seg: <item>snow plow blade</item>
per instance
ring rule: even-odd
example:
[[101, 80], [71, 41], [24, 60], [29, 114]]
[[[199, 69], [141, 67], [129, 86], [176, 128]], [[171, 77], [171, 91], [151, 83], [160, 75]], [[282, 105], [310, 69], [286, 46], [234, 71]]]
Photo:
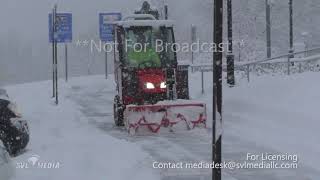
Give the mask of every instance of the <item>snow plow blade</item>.
[[168, 101], [160, 102], [154, 105], [128, 105], [124, 113], [124, 120], [125, 126], [129, 134], [143, 134], [148, 132], [155, 133], [163, 132], [162, 129], [163, 129], [167, 132], [172, 132], [176, 130], [181, 130], [181, 128], [185, 130], [190, 130], [196, 127], [202, 127], [206, 128], [206, 106], [204, 103], [194, 102], [189, 100], [183, 101], [185, 100], [177, 102], [175, 101]]

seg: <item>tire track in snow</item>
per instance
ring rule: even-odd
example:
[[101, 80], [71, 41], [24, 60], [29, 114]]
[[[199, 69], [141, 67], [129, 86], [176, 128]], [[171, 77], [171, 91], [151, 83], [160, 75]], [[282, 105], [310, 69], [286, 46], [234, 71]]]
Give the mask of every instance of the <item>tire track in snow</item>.
[[[113, 137], [126, 140], [138, 144], [144, 150], [150, 154], [155, 161], [162, 162], [193, 162], [210, 161], [211, 157], [211, 130], [198, 129], [198, 130], [168, 134], [141, 136], [130, 137], [123, 128], [114, 127], [112, 107], [114, 93], [106, 88], [96, 89], [83, 89], [78, 87], [74, 93], [69, 97], [81, 107], [81, 111], [87, 116], [90, 124], [95, 126]], [[296, 180], [314, 180], [307, 176], [318, 173], [307, 167], [301, 167], [298, 169], [279, 170], [273, 169], [268, 170], [264, 169], [244, 169], [232, 170], [224, 169], [223, 172], [226, 173], [224, 179], [231, 179], [230, 174], [234, 179], [241, 180], [259, 179], [262, 180], [281, 180], [285, 179]], [[260, 154], [262, 152], [276, 153], [273, 149], [257, 146], [257, 144], [248, 142], [245, 140], [227, 134], [224, 135], [223, 154], [224, 161], [230, 161], [243, 162], [247, 152]], [[211, 179], [211, 169], [158, 169], [161, 175], [163, 180], [207, 180]]]

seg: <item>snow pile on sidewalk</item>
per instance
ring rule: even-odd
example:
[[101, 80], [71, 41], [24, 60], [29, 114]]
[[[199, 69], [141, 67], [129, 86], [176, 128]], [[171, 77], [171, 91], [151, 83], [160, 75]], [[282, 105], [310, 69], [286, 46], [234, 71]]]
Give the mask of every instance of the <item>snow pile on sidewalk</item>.
[[2, 143], [0, 140], [0, 179], [8, 179], [13, 176], [14, 171], [14, 167], [10, 159], [9, 155], [2, 145]]
[[[41, 180], [45, 179], [50, 180], [67, 180], [71, 179], [84, 180], [92, 179], [119, 180], [135, 180], [148, 179], [152, 180], [160, 178], [153, 171], [150, 164], [152, 164], [151, 158], [136, 145], [123, 140], [118, 140], [95, 128], [88, 125], [86, 118], [66, 96], [70, 93], [71, 88], [62, 81], [59, 83], [60, 95], [60, 101], [57, 107], [51, 97], [52, 85], [50, 81], [43, 82], [24, 84], [8, 87], [6, 88], [11, 97], [15, 100], [21, 109], [25, 119], [30, 122], [31, 140], [27, 152], [13, 160], [14, 165], [17, 165], [16, 173], [13, 180]], [[45, 163], [52, 164], [54, 168], [49, 169], [45, 167]], [[34, 166], [31, 162], [32, 158], [36, 162]], [[0, 180], [7, 180], [1, 177]]]
[[319, 81], [320, 77], [320, 73], [305, 73], [289, 76], [265, 77], [258, 77], [253, 79], [250, 83], [240, 81], [238, 87], [232, 88], [225, 88], [224, 93], [225, 112], [224, 118], [225, 122], [224, 129], [226, 134], [232, 134], [240, 138], [256, 143], [257, 146], [262, 146], [270, 148], [283, 153], [295, 154], [299, 156], [299, 162], [311, 169], [315, 169], [320, 172], [320, 167], [318, 163], [320, 159], [319, 155], [320, 149], [319, 139], [320, 135], [319, 129], [320, 125], [319, 117], [320, 117], [319, 105], [320, 97], [320, 86]]
[[[298, 169], [282, 170], [277, 169], [260, 171], [254, 169], [242, 170], [244, 169], [227, 172], [238, 179], [253, 177], [259, 177], [260, 179], [268, 173], [273, 173], [274, 177], [294, 177], [296, 173], [297, 179], [304, 177], [304, 178], [315, 180], [320, 177], [320, 166], [317, 164], [320, 160], [319, 156], [320, 148], [319, 140], [320, 134], [319, 128], [320, 126], [319, 116], [320, 85], [318, 82], [320, 78], [320, 73], [303, 73], [289, 76], [285, 75], [273, 76], [252, 76], [250, 83], [243, 79], [238, 79], [236, 87], [230, 89], [225, 83], [223, 89], [223, 103], [224, 107], [223, 112], [223, 158], [227, 161], [236, 161], [243, 162], [246, 157], [246, 153], [272, 153], [281, 154], [298, 155]], [[209, 119], [208, 126], [210, 129], [212, 122], [212, 73], [204, 73], [205, 87], [205, 94], [201, 96], [201, 78], [200, 73], [191, 74], [191, 90], [192, 97], [206, 101], [207, 105]], [[266, 175], [266, 179], [274, 178]], [[229, 171], [225, 169], [224, 172]]]

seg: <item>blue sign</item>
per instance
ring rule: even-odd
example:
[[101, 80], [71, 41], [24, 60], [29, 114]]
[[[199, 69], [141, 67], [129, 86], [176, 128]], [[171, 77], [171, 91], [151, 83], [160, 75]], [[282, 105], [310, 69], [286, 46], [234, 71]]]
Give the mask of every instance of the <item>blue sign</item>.
[[114, 27], [113, 22], [116, 21], [120, 21], [122, 17], [121, 13], [100, 13], [99, 16], [99, 25], [100, 39], [105, 42], [109, 42], [114, 40], [113, 36]]
[[[56, 16], [56, 27], [55, 36], [54, 38], [57, 43], [63, 43], [72, 42], [72, 14], [70, 13], [57, 13]], [[52, 14], [49, 14], [49, 40], [51, 44], [53, 41], [53, 29], [52, 18]]]

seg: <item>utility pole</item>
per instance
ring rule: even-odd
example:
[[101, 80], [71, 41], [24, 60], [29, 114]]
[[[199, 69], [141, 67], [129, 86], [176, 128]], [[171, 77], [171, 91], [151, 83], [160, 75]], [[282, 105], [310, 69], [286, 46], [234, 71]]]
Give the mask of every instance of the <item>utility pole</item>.
[[234, 65], [233, 45], [233, 32], [232, 9], [232, 0], [227, 0], [227, 9], [228, 17], [228, 44], [227, 61], [227, 82], [231, 87], [235, 85]]
[[[214, 52], [213, 61], [213, 113], [212, 136], [212, 162], [216, 164], [216, 163], [221, 164], [222, 160], [222, 134], [217, 132], [223, 132], [217, 128], [222, 127], [222, 59], [223, 57], [221, 45], [223, 42], [223, 0], [213, 0], [214, 18], [213, 16], [214, 21], [213, 26], [214, 32], [213, 36], [214, 38], [214, 42], [218, 47], [216, 52]], [[212, 180], [221, 180], [221, 168], [212, 168]], [[219, 120], [220, 126], [216, 125]]]
[[289, 57], [291, 58], [294, 58], [294, 54], [293, 56], [294, 51], [293, 44], [293, 0], [289, 0], [289, 15], [290, 19], [289, 38], [290, 36], [289, 40], [290, 44], [289, 55], [290, 53]]
[[271, 28], [270, 7], [269, 0], [265, 0], [266, 6], [266, 34], [267, 50], [267, 58], [271, 58], [272, 54], [271, 53]]

